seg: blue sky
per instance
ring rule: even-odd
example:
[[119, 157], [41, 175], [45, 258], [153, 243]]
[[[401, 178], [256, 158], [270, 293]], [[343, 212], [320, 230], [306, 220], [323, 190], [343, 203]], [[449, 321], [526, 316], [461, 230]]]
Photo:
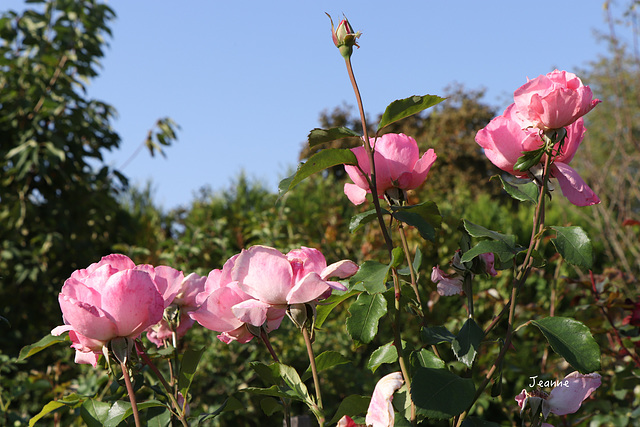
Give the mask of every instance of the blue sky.
[[[298, 153], [309, 131], [318, 125], [319, 112], [346, 103], [356, 105], [343, 61], [331, 40], [328, 11], [338, 23], [343, 12], [362, 35], [352, 60], [367, 112], [373, 120], [393, 100], [414, 95], [443, 94], [445, 87], [456, 82], [470, 89], [487, 88], [487, 102], [500, 107], [506, 106], [513, 91], [525, 81], [558, 68], [574, 71], [605, 53], [606, 45], [597, 41], [593, 31], [607, 32], [601, 0], [540, 0], [533, 2], [506, 0], [478, 1], [376, 1], [244, 1], [228, 2], [193, 0], [187, 2], [146, 0], [108, 2], [117, 14], [101, 74], [89, 87], [89, 95], [113, 105], [120, 115], [113, 125], [123, 139], [120, 150], [104, 155], [109, 164], [119, 167], [131, 156], [158, 118], [169, 116], [181, 126], [178, 142], [166, 150], [167, 158], [149, 156], [144, 150], [122, 170], [138, 186], [152, 180], [156, 202], [165, 209], [188, 204], [199, 187], [226, 188], [242, 170], [275, 191], [278, 181], [297, 165]], [[2, 0], [3, 8], [21, 8], [24, 1]]]

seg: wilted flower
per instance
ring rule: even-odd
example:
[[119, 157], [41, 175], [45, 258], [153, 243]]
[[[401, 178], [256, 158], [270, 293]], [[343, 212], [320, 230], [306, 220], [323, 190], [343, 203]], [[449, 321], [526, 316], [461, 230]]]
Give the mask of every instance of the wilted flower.
[[524, 390], [515, 398], [520, 408], [522, 413], [528, 404], [536, 411], [541, 405], [541, 412], [545, 419], [548, 417], [549, 413], [553, 413], [557, 415], [564, 415], [574, 413], [579, 409], [583, 401], [587, 399], [595, 389], [601, 385], [601, 375], [594, 373], [584, 375], [574, 371], [563, 379], [549, 394], [539, 391], [528, 392]]

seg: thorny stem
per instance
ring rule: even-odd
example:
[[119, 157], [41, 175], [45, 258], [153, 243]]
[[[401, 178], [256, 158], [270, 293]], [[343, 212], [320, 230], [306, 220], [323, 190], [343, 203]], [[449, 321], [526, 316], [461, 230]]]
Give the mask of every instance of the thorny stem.
[[322, 416], [323, 407], [321, 394], [318, 374], [317, 369], [315, 362], [315, 358], [309, 333], [306, 327], [301, 328], [303, 336], [307, 349], [309, 359], [315, 388], [317, 404], [317, 411], [316, 416], [318, 420], [319, 425], [323, 427], [324, 421], [324, 416]]
[[124, 362], [120, 361], [120, 364], [129, 397], [136, 427], [141, 427], [141, 424], [139, 416], [135, 394], [131, 380], [129, 376], [128, 369]]
[[[473, 401], [467, 410], [461, 414], [457, 421], [456, 426], [460, 427], [464, 419], [469, 413], [470, 409], [480, 396], [490, 381], [497, 368], [502, 362], [508, 350], [511, 346], [513, 331], [513, 327], [515, 316], [516, 298], [521, 287], [527, 279], [534, 261], [532, 254], [534, 250], [538, 248], [544, 228], [544, 224], [545, 198], [548, 190], [547, 188], [551, 159], [551, 155], [546, 155], [538, 201], [534, 215], [532, 232], [528, 249], [524, 260], [514, 280], [510, 299], [508, 300], [509, 312], [507, 330], [503, 347], [485, 377], [483, 381], [476, 391]], [[505, 310], [503, 310], [498, 317], [501, 317]], [[493, 321], [491, 327], [498, 322]]]

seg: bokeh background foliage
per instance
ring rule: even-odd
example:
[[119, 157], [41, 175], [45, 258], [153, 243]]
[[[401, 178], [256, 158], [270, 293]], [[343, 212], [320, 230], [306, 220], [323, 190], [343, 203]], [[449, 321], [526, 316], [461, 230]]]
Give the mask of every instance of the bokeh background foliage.
[[[370, 224], [355, 233], [348, 232], [351, 217], [367, 208], [353, 206], [341, 192], [347, 176], [339, 166], [306, 179], [276, 204], [278, 195], [243, 173], [224, 189], [202, 188], [188, 206], [165, 211], [154, 202], [153, 185], [130, 187], [125, 175], [104, 163], [103, 153], [119, 148], [120, 138], [112, 127], [115, 107], [86, 96], [85, 87], [100, 72], [99, 63], [107, 46], [115, 10], [97, 0], [39, 0], [23, 12], [3, 11], [0, 19], [0, 317], [0, 425], [26, 425], [45, 403], [71, 394], [117, 396], [117, 388], [101, 370], [73, 363], [71, 350], [60, 343], [26, 360], [17, 357], [21, 348], [40, 339], [61, 322], [57, 295], [65, 279], [76, 269], [85, 267], [111, 252], [125, 253], [137, 263], [163, 264], [204, 275], [244, 248], [256, 244], [273, 246], [285, 252], [301, 245], [320, 248], [329, 261], [379, 259], [382, 237]], [[557, 268], [537, 268], [523, 292], [522, 320], [556, 314], [577, 318], [588, 326], [601, 346], [603, 386], [571, 421], [585, 425], [630, 425], [640, 419], [639, 370], [630, 361], [627, 352], [639, 353], [638, 327], [621, 324], [632, 302], [637, 301], [640, 266], [640, 210], [640, 121], [640, 57], [617, 39], [613, 31], [604, 39], [610, 47], [607, 57], [597, 58], [578, 74], [604, 103], [586, 119], [589, 132], [574, 165], [604, 202], [594, 208], [580, 209], [555, 196], [546, 223], [583, 226], [594, 242], [594, 282], [601, 297], [595, 297], [589, 273], [559, 262]], [[419, 280], [424, 300], [430, 300], [429, 324], [439, 325], [447, 319], [465, 319], [462, 299], [438, 297], [428, 275], [433, 264], [445, 265], [458, 247], [460, 218], [516, 236], [525, 243], [531, 231], [531, 206], [509, 198], [492, 176], [498, 172], [485, 158], [473, 138], [499, 111], [484, 101], [482, 91], [453, 85], [444, 95], [447, 100], [426, 112], [397, 122], [384, 130], [414, 135], [422, 151], [433, 147], [439, 156], [424, 186], [410, 193], [411, 202], [434, 200], [445, 218], [434, 243], [427, 243], [412, 229], [408, 241], [424, 255]], [[195, 326], [182, 343], [183, 349], [207, 347], [192, 388], [193, 412], [211, 413], [232, 395], [242, 409], [224, 412], [210, 423], [222, 425], [281, 425], [280, 417], [264, 418], [262, 398], [237, 391], [245, 386], [262, 386], [247, 361], [269, 359], [258, 343], [224, 345], [210, 331]], [[316, 348], [337, 351], [352, 358], [352, 363], [335, 367], [323, 375], [325, 405], [330, 415], [347, 395], [370, 393], [377, 379], [394, 368], [383, 364], [373, 376], [366, 366], [372, 351], [391, 341], [391, 331], [383, 330], [371, 344], [356, 346], [344, 331], [348, 310], [340, 305], [317, 333]], [[474, 414], [507, 425], [518, 422], [513, 398], [529, 381], [529, 375], [557, 375], [567, 368], [534, 327], [519, 331], [515, 347], [502, 368], [501, 396], [483, 395]], [[476, 321], [488, 323], [502, 304], [495, 291], [505, 296], [510, 285], [504, 275], [492, 280], [481, 278], [476, 282]], [[283, 360], [301, 372], [307, 369], [305, 346], [287, 322], [271, 337]], [[319, 128], [346, 126], [359, 131], [354, 108], [343, 104], [320, 113]], [[161, 118], [144, 143], [152, 154], [175, 140], [178, 127], [169, 118]], [[59, 410], [50, 417], [56, 425], [80, 424], [77, 411]], [[634, 1], [618, 22], [609, 16], [611, 28], [635, 21]], [[489, 342], [479, 353], [479, 364], [494, 359], [497, 350]], [[358, 140], [333, 141], [330, 147], [354, 147]], [[304, 143], [299, 154], [302, 161], [314, 153]], [[446, 327], [457, 331], [462, 323], [450, 320]], [[443, 351], [442, 357], [453, 365], [456, 357]], [[415, 324], [415, 340], [421, 332]]]

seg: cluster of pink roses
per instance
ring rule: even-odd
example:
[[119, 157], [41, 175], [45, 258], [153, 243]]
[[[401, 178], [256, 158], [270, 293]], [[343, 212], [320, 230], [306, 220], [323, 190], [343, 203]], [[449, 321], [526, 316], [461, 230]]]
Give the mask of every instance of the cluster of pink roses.
[[328, 266], [320, 250], [303, 247], [284, 255], [275, 249], [264, 246], [254, 246], [229, 259], [221, 270], [214, 270], [205, 278], [192, 273], [185, 277], [182, 272], [167, 266], [136, 265], [126, 256], [117, 254], [109, 255], [85, 269], [75, 271], [65, 283], [59, 296], [64, 325], [54, 328], [51, 334], [58, 335], [68, 332], [76, 353], [76, 362], [96, 365], [99, 357], [111, 339], [122, 337], [137, 339], [145, 330], [149, 339], [159, 346], [172, 336], [181, 337], [197, 321], [205, 327], [221, 333], [219, 339], [228, 343], [232, 341], [246, 342], [253, 338], [250, 326], [270, 331], [278, 328], [287, 308], [296, 304], [309, 304], [315, 307], [316, 302], [329, 296], [333, 289], [346, 290], [339, 282], [329, 281], [330, 277], [345, 278], [355, 274], [359, 267], [351, 261], [344, 260]]
[[[485, 154], [494, 165], [511, 174], [520, 177], [535, 176], [537, 166], [526, 171], [514, 170], [515, 165], [524, 152], [536, 150], [543, 146], [542, 134], [566, 129], [566, 136], [563, 142], [558, 141], [553, 148], [555, 154], [551, 166], [551, 176], [557, 179], [563, 194], [573, 204], [579, 206], [587, 206], [599, 203], [600, 199], [569, 164], [583, 139], [585, 132], [583, 117], [601, 101], [593, 98], [590, 88], [584, 85], [576, 75], [568, 72], [555, 70], [530, 81], [514, 92], [514, 103], [507, 107], [503, 115], [496, 117], [484, 128], [477, 133], [476, 141], [484, 150]], [[543, 156], [539, 162], [543, 164], [547, 157]]]
[[215, 270], [210, 273], [207, 279], [204, 292], [199, 295], [200, 308], [191, 314], [192, 318], [208, 329], [220, 332], [219, 339], [228, 343], [232, 341], [247, 342], [253, 338], [252, 327], [259, 328], [263, 327], [268, 332], [278, 328], [288, 307], [298, 304], [312, 304], [331, 295], [332, 290], [347, 290], [341, 283], [327, 280], [332, 277], [348, 278], [357, 272], [358, 266], [351, 261], [345, 260], [327, 266], [325, 258], [319, 250], [304, 247], [291, 251], [285, 255], [275, 249], [264, 246], [254, 246], [229, 259], [221, 270]]

